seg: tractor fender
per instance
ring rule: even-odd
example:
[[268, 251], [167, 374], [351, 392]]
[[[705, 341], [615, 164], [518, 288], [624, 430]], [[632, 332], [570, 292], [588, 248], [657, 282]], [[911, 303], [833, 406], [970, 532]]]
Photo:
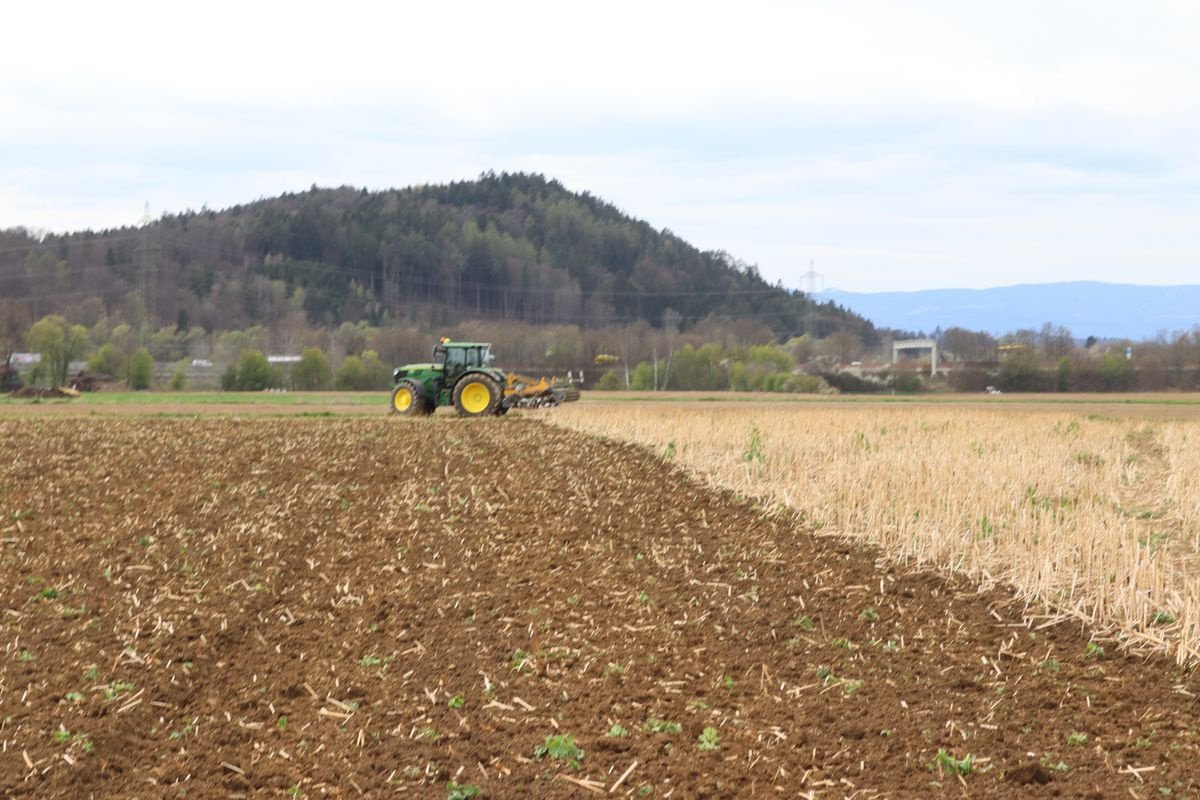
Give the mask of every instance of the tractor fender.
[[506, 375], [501, 371], [493, 368], [481, 367], [472, 367], [467, 369], [459, 375], [455, 381], [455, 385], [470, 375], [482, 374], [494, 381], [502, 388], [506, 382]]

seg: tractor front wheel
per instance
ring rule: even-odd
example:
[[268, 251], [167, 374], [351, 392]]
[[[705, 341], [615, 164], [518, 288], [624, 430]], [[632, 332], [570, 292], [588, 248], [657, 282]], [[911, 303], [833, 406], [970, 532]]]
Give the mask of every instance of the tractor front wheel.
[[460, 416], [479, 416], [495, 414], [501, 401], [501, 392], [497, 383], [488, 376], [481, 374], [469, 374], [460, 380], [456, 385], [453, 392], [453, 403]]
[[413, 381], [404, 380], [399, 383], [392, 392], [391, 403], [391, 413], [408, 416], [425, 416], [432, 410], [424, 391]]

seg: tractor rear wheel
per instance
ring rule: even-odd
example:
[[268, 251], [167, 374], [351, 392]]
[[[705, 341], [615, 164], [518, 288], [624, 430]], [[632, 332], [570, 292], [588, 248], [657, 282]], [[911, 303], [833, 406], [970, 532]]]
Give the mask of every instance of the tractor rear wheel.
[[403, 380], [393, 390], [391, 400], [391, 413], [408, 416], [425, 416], [431, 412], [430, 404], [423, 387], [413, 381]]
[[501, 392], [497, 383], [485, 374], [473, 373], [462, 378], [455, 386], [453, 393], [453, 403], [460, 416], [479, 416], [495, 414], [501, 401]]

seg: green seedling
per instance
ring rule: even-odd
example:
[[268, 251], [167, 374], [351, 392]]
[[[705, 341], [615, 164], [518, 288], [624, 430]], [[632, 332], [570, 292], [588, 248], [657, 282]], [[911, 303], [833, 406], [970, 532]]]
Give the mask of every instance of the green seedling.
[[733, 677], [729, 675], [724, 675], [721, 681], [723, 686], [727, 689], [732, 690], [735, 685], [735, 681]]
[[472, 784], [459, 784], [452, 781], [447, 784], [447, 800], [471, 800], [481, 795], [481, 788]]
[[584, 751], [577, 747], [573, 736], [565, 734], [547, 736], [542, 744], [535, 748], [534, 757], [538, 760], [548, 757], [556, 760], [565, 762], [571, 769], [578, 769], [585, 755]]
[[1105, 652], [1103, 647], [1094, 642], [1088, 642], [1085, 648], [1085, 658], [1101, 660], [1105, 658]]
[[656, 733], [677, 734], [681, 732], [683, 727], [678, 723], [659, 719], [651, 717], [643, 725], [643, 731], [650, 733]]
[[752, 466], [761, 468], [766, 462], [765, 452], [763, 448], [762, 435], [757, 426], [751, 425], [746, 451], [743, 454], [743, 460], [748, 464]]
[[465, 699], [460, 695], [454, 695], [448, 702], [448, 707], [452, 709], [461, 709], [465, 704]]
[[285, 731], [288, 725], [288, 719], [286, 715], [281, 715], [278, 719], [276, 724], [277, 730], [281, 733]]
[[190, 734], [194, 733], [195, 728], [193, 722], [187, 722], [182, 729], [171, 732], [168, 738], [171, 740], [179, 740]]
[[717, 729], [710, 727], [705, 727], [697, 740], [697, 748], [701, 751], [714, 751], [719, 749], [719, 737]]
[[628, 730], [619, 724], [613, 724], [605, 734], [606, 737], [615, 738], [623, 738], [628, 736]]
[[809, 615], [804, 615], [797, 617], [792, 624], [803, 629], [803, 630], [810, 631], [814, 629], [815, 625], [814, 620]]
[[70, 741], [71, 737], [70, 731], [65, 728], [60, 726], [60, 728], [54, 731], [52, 735], [53, 741], [58, 744], [64, 744]]
[[122, 694], [131, 691], [135, 688], [133, 683], [117, 681], [109, 684], [104, 690], [105, 699], [110, 701], [114, 700]]
[[1066, 772], [1070, 770], [1070, 766], [1063, 761], [1059, 761], [1055, 762], [1052, 754], [1046, 751], [1040, 760], [1041, 765], [1053, 771], [1062, 772]]
[[513, 654], [510, 660], [511, 668], [516, 671], [522, 672], [527, 671], [533, 672], [530, 654], [521, 649], [517, 649]]
[[939, 749], [933, 761], [927, 765], [929, 769], [953, 775], [968, 775], [975, 771], [974, 761], [975, 757], [969, 754], [961, 759], [957, 759], [944, 749]]
[[27, 649], [23, 649], [17, 656], [17, 660], [21, 662], [31, 662], [36, 660], [36, 656], [32, 652]]
[[40, 592], [40, 597], [44, 599], [49, 599], [51, 600], [59, 598], [61, 594], [60, 590], [54, 587], [47, 587]]
[[878, 612], [872, 607], [866, 607], [858, 616], [859, 620], [865, 622], [876, 622], [879, 618]]
[[368, 654], [363, 656], [359, 661], [360, 665], [368, 667], [378, 666], [384, 663], [382, 658], [379, 657], [372, 654]]
[[1089, 739], [1088, 734], [1081, 732], [1073, 732], [1067, 736], [1066, 742], [1070, 746], [1081, 746], [1086, 745]]

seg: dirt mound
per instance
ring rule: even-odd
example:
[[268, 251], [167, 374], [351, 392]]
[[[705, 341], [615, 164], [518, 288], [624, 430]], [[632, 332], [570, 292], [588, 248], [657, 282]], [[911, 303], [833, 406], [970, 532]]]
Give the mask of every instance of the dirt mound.
[[51, 399], [72, 397], [75, 396], [58, 388], [40, 388], [29, 386], [25, 386], [11, 392], [10, 397], [20, 399]]
[[80, 371], [77, 375], [69, 379], [68, 383], [70, 387], [80, 392], [93, 392], [100, 391], [107, 385], [112, 384], [114, 379], [110, 375], [99, 373], [93, 373], [85, 371]]
[[9, 455], [0, 466], [0, 596], [6, 645], [0, 667], [0, 782], [9, 797], [447, 796], [450, 781], [494, 798], [619, 796], [646, 797], [987, 797], [1194, 796], [1200, 787], [1195, 677], [1165, 662], [1136, 660], [1090, 646], [1086, 632], [1062, 624], [1028, 628], [1011, 596], [928, 574], [900, 572], [868, 551], [814, 535], [746, 500], [706, 489], [637, 449], [552, 428], [514, 414], [499, 420], [20, 418], [0, 422]]

